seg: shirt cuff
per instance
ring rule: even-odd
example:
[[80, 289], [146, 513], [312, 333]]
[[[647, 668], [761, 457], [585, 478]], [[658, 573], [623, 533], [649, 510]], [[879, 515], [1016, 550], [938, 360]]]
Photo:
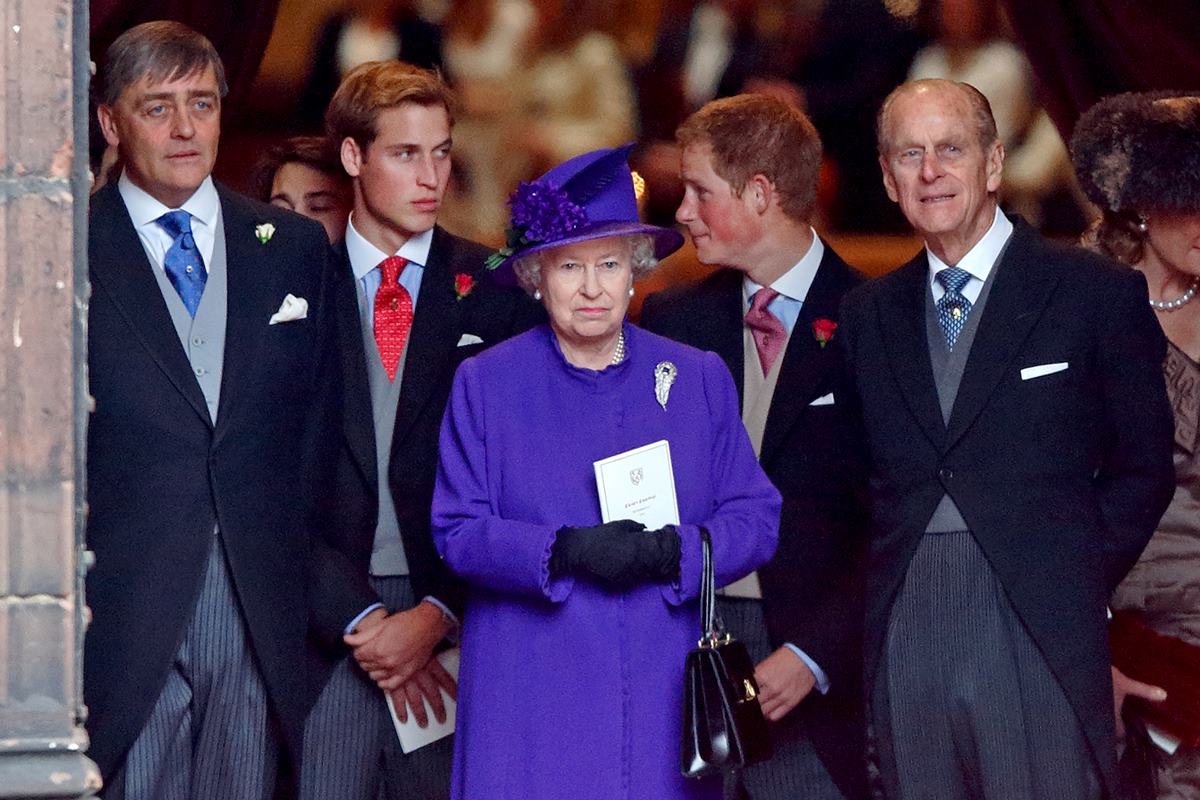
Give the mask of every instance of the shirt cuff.
[[460, 622], [456, 615], [443, 603], [433, 596], [426, 596], [422, 598], [422, 602], [427, 602], [435, 606], [440, 610], [451, 626], [445, 638], [453, 644], [458, 644], [460, 629]]
[[830, 683], [827, 675], [807, 654], [794, 644], [785, 642], [784, 646], [794, 653], [810, 669], [814, 676], [816, 681], [815, 685], [817, 689], [822, 695], [826, 695], [830, 688]]
[[370, 605], [356, 616], [344, 629], [344, 635], [348, 635], [352, 633], [357, 625], [368, 615], [376, 609], [384, 608], [384, 603], [377, 602]]

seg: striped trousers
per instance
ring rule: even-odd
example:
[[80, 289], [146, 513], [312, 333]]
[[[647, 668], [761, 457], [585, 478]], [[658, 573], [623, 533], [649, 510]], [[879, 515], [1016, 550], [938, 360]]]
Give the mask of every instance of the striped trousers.
[[1099, 800], [1102, 791], [1092, 758], [1073, 709], [1008, 600], [987, 559], [969, 531], [924, 534], [891, 611], [884, 656], [872, 702], [881, 778], [889, 800]]
[[[301, 771], [300, 800], [443, 800], [449, 796], [454, 737], [450, 736], [405, 755], [401, 750], [382, 692], [358, 666], [352, 655], [348, 655], [335, 666], [306, 723], [304, 756]], [[371, 577], [371, 585], [390, 611], [406, 610], [416, 603], [408, 576]]]
[[255, 663], [218, 534], [213, 541], [200, 594], [167, 680], [145, 724], [127, 756], [126, 762], [102, 797], [113, 800], [269, 800], [274, 792], [279, 749], [278, 738], [260, 673]]

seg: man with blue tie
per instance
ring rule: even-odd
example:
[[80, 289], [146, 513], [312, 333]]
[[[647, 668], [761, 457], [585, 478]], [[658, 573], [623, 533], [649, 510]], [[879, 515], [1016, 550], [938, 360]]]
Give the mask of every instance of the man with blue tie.
[[310, 617], [325, 640], [337, 641], [347, 620], [328, 619], [326, 587], [336, 580], [316, 528], [315, 496], [334, 448], [339, 398], [326, 237], [317, 223], [230, 192], [212, 181], [225, 83], [221, 61], [209, 40], [177, 22], [154, 22], [136, 26], [112, 43], [102, 67], [99, 118], [104, 137], [121, 155], [122, 176], [93, 195], [89, 221], [88, 369], [95, 408], [87, 430], [87, 544], [97, 557], [86, 586], [93, 617], [85, 643], [84, 682], [91, 750], [105, 781], [105, 797], [129, 800], [260, 800], [293, 796], [309, 697], [304, 656]]
[[889, 95], [878, 116], [879, 160], [887, 193], [925, 240], [925, 250], [893, 273], [850, 292], [842, 304], [841, 343], [849, 369], [843, 404], [855, 411], [871, 470], [872, 527], [866, 579], [865, 676], [882, 782], [889, 800], [974, 798], [1016, 800], [1095, 800], [1115, 793], [1115, 744], [1105, 607], [1109, 595], [1140, 554], [1173, 493], [1173, 426], [1161, 368], [1166, 344], [1149, 305], [1142, 275], [1083, 250], [1055, 247], [998, 208], [1004, 155], [987, 99], [969, 84], [932, 80], [906, 83]]
[[430, 532], [430, 513], [437, 460], [437, 439], [454, 372], [463, 359], [540, 321], [542, 311], [517, 288], [496, 286], [483, 265], [490, 250], [450, 234], [435, 223], [450, 178], [453, 122], [451, 92], [438, 74], [396, 61], [364, 63], [345, 76], [327, 110], [325, 127], [353, 184], [353, 205], [343, 241], [335, 244], [335, 298], [345, 402], [335, 479], [325, 493], [329, 542], [349, 566], [336, 603], [347, 622], [344, 646], [325, 650], [317, 671], [322, 690], [307, 727], [301, 800], [375, 800], [382, 797], [436, 799], [449, 796], [453, 740], [448, 737], [407, 754], [402, 753], [384, 699], [389, 692], [399, 719], [415, 716], [419, 726], [444, 714], [442, 691], [453, 697], [457, 684], [433, 654], [451, 639], [463, 606], [463, 590], [438, 557]]

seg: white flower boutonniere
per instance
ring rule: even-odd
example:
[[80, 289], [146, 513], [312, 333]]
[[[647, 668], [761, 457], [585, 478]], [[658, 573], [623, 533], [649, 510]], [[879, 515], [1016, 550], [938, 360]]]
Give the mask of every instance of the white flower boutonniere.
[[267, 222], [267, 223], [260, 224], [255, 227], [255, 234], [261, 245], [262, 244], [266, 244], [273, 236], [275, 232], [275, 226], [271, 223]]

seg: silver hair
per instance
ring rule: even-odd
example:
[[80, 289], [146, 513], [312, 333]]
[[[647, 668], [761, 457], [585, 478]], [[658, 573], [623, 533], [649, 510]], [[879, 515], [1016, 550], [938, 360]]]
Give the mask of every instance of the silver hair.
[[[652, 234], [638, 233], [617, 237], [629, 243], [632, 278], [637, 281], [649, 274], [659, 264], [655, 252], [655, 243]], [[521, 287], [531, 295], [540, 286], [543, 263], [543, 256], [555, 248], [549, 248], [515, 260], [513, 264], [514, 272]]]
[[228, 90], [224, 68], [220, 56], [210, 41], [200, 33], [178, 22], [161, 20], [141, 24], [121, 34], [107, 50], [101, 72], [100, 102], [110, 107], [116, 104], [125, 90], [147, 76], [151, 82], [171, 81], [192, 76], [212, 67], [220, 97], [224, 97]]

